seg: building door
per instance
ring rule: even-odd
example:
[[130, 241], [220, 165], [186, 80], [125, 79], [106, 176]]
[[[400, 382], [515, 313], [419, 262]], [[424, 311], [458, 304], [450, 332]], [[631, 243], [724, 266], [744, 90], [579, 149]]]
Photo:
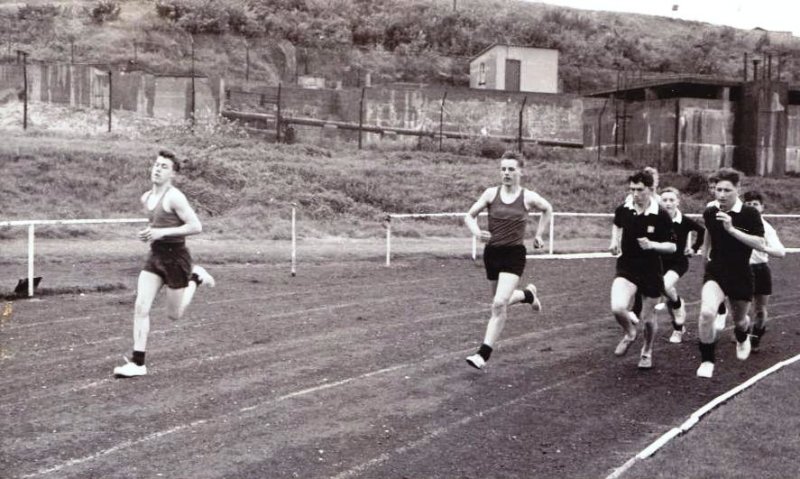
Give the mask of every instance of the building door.
[[505, 91], [513, 91], [517, 92], [520, 91], [521, 81], [521, 62], [518, 60], [509, 60], [507, 59], [505, 63]]

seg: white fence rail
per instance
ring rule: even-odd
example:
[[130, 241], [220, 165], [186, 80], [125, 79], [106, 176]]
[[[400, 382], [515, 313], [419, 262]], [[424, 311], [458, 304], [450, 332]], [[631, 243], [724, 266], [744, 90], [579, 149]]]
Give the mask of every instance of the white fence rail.
[[[611, 253], [599, 252], [554, 254], [554, 238], [555, 218], [560, 217], [576, 217], [613, 218], [614, 214], [606, 213], [553, 212], [549, 223], [548, 248], [548, 255], [537, 255], [537, 258], [602, 257], [611, 257]], [[386, 266], [391, 266], [391, 251], [392, 219], [449, 218], [462, 218], [468, 213], [446, 212], [445, 213], [409, 214], [388, 214], [386, 224]], [[763, 218], [800, 218], [800, 214], [763, 214]], [[472, 259], [477, 259], [477, 238], [472, 236]], [[787, 248], [787, 252], [800, 252], [800, 248]], [[540, 216], [540, 212], [530, 212], [528, 216]], [[689, 217], [701, 217], [701, 214], [684, 214]], [[487, 216], [487, 212], [482, 212], [479, 216]]]
[[35, 226], [53, 226], [79, 225], [98, 224], [114, 224], [137, 223], [145, 223], [149, 220], [145, 218], [136, 218], [132, 219], [78, 219], [56, 220], [28, 220], [0, 221], [0, 227], [28, 226], [28, 297], [34, 297], [34, 275], [35, 235]]

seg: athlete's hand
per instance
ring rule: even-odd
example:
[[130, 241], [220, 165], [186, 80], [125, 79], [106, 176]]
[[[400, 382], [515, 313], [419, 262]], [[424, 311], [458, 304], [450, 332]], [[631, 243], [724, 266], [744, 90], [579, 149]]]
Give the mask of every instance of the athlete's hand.
[[726, 231], [730, 232], [733, 227], [732, 224], [732, 219], [730, 215], [724, 212], [720, 211], [716, 213], [716, 220], [721, 221], [725, 230]]
[[642, 238], [637, 238], [639, 245], [642, 250], [648, 250], [652, 249], [652, 246], [650, 240], [646, 237], [640, 237]]
[[480, 234], [478, 236], [479, 240], [484, 243], [488, 243], [491, 237], [491, 233], [489, 231], [481, 230]]
[[691, 257], [695, 255], [696, 253], [693, 248], [689, 247], [687, 247], [684, 252], [684, 255], [688, 257]]
[[152, 228], [148, 227], [146, 228], [141, 230], [137, 232], [137, 236], [141, 241], [146, 242], [152, 241], [151, 240], [151, 229]]
[[621, 254], [621, 250], [619, 244], [615, 243], [614, 243], [609, 246], [609, 250], [612, 255], [614, 256], [618, 256]]
[[540, 249], [544, 247], [544, 242], [541, 236], [535, 236], [533, 240], [533, 248], [536, 249]]

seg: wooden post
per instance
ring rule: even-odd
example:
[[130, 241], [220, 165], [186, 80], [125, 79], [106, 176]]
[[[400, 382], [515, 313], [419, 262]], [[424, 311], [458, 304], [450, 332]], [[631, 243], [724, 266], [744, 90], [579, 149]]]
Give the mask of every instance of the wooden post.
[[190, 118], [191, 126], [193, 129], [195, 125], [195, 62], [194, 39], [191, 35], [191, 100], [191, 114]]
[[18, 58], [21, 56], [23, 61], [23, 89], [24, 87], [23, 95], [23, 129], [26, 130], [28, 121], [27, 122], [28, 116], [27, 112], [28, 110], [28, 90], [27, 67], [27, 57], [28, 53], [21, 50], [17, 50]]

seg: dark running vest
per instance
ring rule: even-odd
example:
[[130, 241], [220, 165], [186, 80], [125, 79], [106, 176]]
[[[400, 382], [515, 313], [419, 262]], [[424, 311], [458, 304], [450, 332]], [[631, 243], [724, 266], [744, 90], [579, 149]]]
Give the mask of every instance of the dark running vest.
[[489, 231], [492, 235], [487, 245], [496, 246], [507, 246], [520, 245], [524, 244], [524, 239], [528, 215], [524, 202], [525, 189], [521, 188], [520, 192], [517, 197], [512, 203], [508, 204], [502, 203], [500, 191], [502, 187], [498, 187], [496, 195], [488, 207], [489, 225]]
[[[147, 212], [151, 228], [161, 228], [180, 227], [186, 223], [173, 211], [168, 213], [163, 207], [163, 201], [166, 194], [172, 186], [170, 186], [162, 194], [155, 207], [151, 210], [147, 207], [147, 200], [152, 194], [152, 189], [145, 201], [145, 208]], [[156, 242], [159, 243], [185, 243], [185, 238], [181, 236], [167, 236]]]

